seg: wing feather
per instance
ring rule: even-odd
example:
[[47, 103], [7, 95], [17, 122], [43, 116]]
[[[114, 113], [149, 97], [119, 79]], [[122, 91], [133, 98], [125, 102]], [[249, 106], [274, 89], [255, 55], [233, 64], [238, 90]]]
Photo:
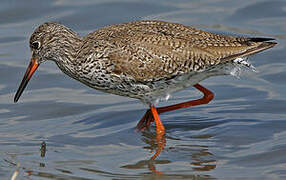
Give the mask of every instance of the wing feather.
[[198, 30], [194, 28], [174, 23], [170, 23], [159, 21], [137, 21], [105, 27], [94, 32], [87, 36], [88, 42], [93, 42], [89, 39], [94, 39], [94, 43], [101, 42], [101, 46], [105, 46], [107, 59], [109, 59], [114, 66], [112, 74], [123, 74], [139, 81], [151, 81], [165, 78], [169, 78], [176, 75], [196, 71], [202, 71], [207, 68], [228, 61], [232, 61], [239, 57], [244, 57], [272, 47], [277, 43], [273, 42], [264, 42], [274, 39], [266, 38], [259, 38], [237, 37], [215, 34]]

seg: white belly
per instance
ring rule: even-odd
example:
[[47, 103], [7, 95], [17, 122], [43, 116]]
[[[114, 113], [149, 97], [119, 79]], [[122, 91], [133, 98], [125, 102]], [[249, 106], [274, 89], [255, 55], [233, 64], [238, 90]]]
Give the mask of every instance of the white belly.
[[163, 80], [152, 84], [148, 84], [149, 88], [151, 89], [149, 93], [145, 93], [144, 98], [140, 100], [145, 104], [149, 105], [151, 104], [155, 105], [156, 104], [161, 100], [168, 100], [168, 99], [172, 93], [176, 92], [194, 85], [207, 78], [212, 76], [225, 75], [232, 75], [238, 77], [243, 71], [244, 70], [251, 70], [255, 71], [255, 68], [249, 63], [248, 63], [246, 59], [240, 58], [238, 58], [232, 62], [229, 62], [225, 64], [216, 65], [211, 68], [206, 69], [199, 72], [191, 72], [187, 74], [180, 75], [168, 80]]

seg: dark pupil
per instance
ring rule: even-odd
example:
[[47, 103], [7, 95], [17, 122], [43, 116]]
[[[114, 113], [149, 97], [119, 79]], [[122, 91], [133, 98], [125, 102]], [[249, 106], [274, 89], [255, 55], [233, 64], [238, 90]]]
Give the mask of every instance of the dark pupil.
[[39, 48], [39, 42], [33, 42], [32, 44], [32, 48], [37, 49]]

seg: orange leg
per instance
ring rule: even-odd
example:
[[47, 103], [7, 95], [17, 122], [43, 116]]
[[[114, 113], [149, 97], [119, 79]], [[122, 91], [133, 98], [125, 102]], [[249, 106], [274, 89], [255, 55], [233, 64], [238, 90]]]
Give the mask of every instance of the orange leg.
[[[166, 112], [188, 107], [195, 106], [208, 103], [213, 99], [214, 95], [211, 91], [205, 88], [199, 84], [195, 84], [194, 87], [203, 93], [205, 95], [201, 98], [196, 100], [193, 100], [186, 102], [173, 105], [162, 107], [157, 108], [157, 113], [160, 114]], [[149, 109], [142, 118], [137, 125], [137, 129], [143, 131], [150, 126], [151, 122], [155, 121], [154, 120], [153, 115], [152, 117], [153, 111], [151, 114], [152, 109]]]
[[[156, 138], [157, 146], [158, 146], [156, 151], [154, 155], [150, 158], [150, 160], [154, 160], [161, 152], [164, 148], [166, 143], [166, 140], [164, 136], [165, 132], [165, 129], [159, 117], [157, 110], [154, 106], [151, 106], [150, 108], [154, 121], [155, 119], [156, 129]], [[150, 166], [149, 168], [154, 172], [158, 174], [161, 174], [161, 172], [157, 171], [155, 167], [156, 166]]]
[[140, 130], [142, 132], [151, 125], [149, 124], [154, 121], [153, 117], [152, 117], [150, 109], [148, 109], [142, 118], [138, 123], [136, 127], [137, 132], [138, 131]]
[[156, 129], [156, 134], [163, 134], [161, 135], [165, 134], [165, 129], [159, 117], [157, 110], [154, 106], [151, 106], [150, 109], [152, 113], [153, 117], [154, 121], [155, 119]]
[[[152, 162], [156, 159], [156, 158], [161, 152], [164, 148], [166, 144], [166, 140], [164, 136], [165, 132], [165, 129], [159, 117], [159, 114], [165, 112], [176, 110], [182, 108], [184, 108], [194, 106], [202, 104], [206, 104], [212, 100], [214, 96], [214, 94], [209, 90], [198, 84], [195, 84], [194, 87], [202, 92], [203, 92], [204, 96], [198, 100], [194, 100], [174, 105], [172, 105], [164, 107], [157, 108], [157, 109], [153, 106], [152, 105], [148, 111], [147, 109], [147, 111], [143, 117], [139, 122], [137, 125], [137, 129], [139, 129], [142, 131], [149, 127], [151, 122], [155, 121], [156, 127], [156, 141], [158, 146], [156, 151], [154, 155], [150, 158], [150, 162]], [[149, 169], [153, 172], [157, 174], [162, 174], [162, 172], [156, 170], [156, 166], [152, 163], [149, 165]]]

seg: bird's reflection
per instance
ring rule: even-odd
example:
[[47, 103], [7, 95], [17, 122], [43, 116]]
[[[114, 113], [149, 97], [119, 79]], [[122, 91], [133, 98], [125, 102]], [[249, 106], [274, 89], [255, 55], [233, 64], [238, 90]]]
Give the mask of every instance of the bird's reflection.
[[[165, 173], [156, 168], [157, 165], [165, 165], [173, 163], [171, 155], [169, 159], [160, 159], [160, 154], [164, 153], [164, 149], [169, 153], [173, 152], [177, 154], [182, 153], [186, 154], [186, 152], [191, 155], [188, 155], [190, 167], [194, 172], [203, 171], [210, 171], [216, 168], [216, 160], [214, 155], [209, 151], [209, 147], [205, 145], [198, 145], [197, 142], [199, 141], [204, 142], [208, 139], [212, 138], [212, 135], [208, 135], [193, 137], [195, 144], [191, 143], [193, 141], [186, 141], [190, 143], [184, 144], [180, 143], [180, 144], [176, 146], [170, 147], [166, 149], [166, 144], [168, 139], [171, 141], [179, 141], [181, 140], [170, 136], [166, 136], [164, 135], [155, 133], [152, 128], [147, 128], [142, 134], [142, 141], [147, 145], [142, 148], [152, 151], [152, 153], [148, 159], [139, 161], [133, 164], [128, 164], [120, 167], [127, 169], [148, 169], [152, 174], [161, 175]], [[47, 148], [47, 144], [43, 141], [41, 144], [40, 153], [41, 158], [45, 158]], [[45, 167], [45, 163], [40, 163], [40, 167]], [[28, 174], [31, 175], [32, 171], [27, 171]]]
[[[155, 164], [154, 161], [160, 154], [165, 147], [166, 145], [166, 140], [165, 135], [161, 134], [157, 134], [156, 132], [156, 137], [152, 139], [151, 139], [153, 146], [156, 144], [157, 144], [157, 147], [155, 147], [156, 150], [154, 154], [150, 159], [148, 163], [148, 167], [150, 171], [155, 173], [158, 174], [162, 174], [162, 172], [156, 170]], [[155, 140], [155, 144], [154, 142]]]
[[[148, 145], [143, 148], [148, 149], [152, 151], [152, 156], [147, 160], [140, 161], [136, 163], [123, 166], [121, 168], [133, 169], [137, 169], [148, 168], [152, 173], [157, 174], [165, 174], [156, 168], [156, 165], [161, 164], [169, 164], [173, 162], [170, 160], [160, 160], [159, 155], [163, 152], [167, 142], [165, 135], [159, 135], [148, 130], [143, 132], [142, 133], [142, 141]], [[177, 154], [178, 153], [183, 150], [185, 154], [186, 150], [191, 149], [190, 152], [191, 153], [190, 158], [190, 168], [194, 171], [210, 171], [216, 168], [216, 161], [215, 157], [209, 150], [208, 146], [204, 145], [200, 145], [194, 144], [190, 144], [184, 145], [180, 144], [180, 146], [166, 149], [166, 151], [174, 151], [174, 148], [180, 150], [175, 150]], [[196, 142], [201, 139], [198, 137], [196, 137]], [[205, 137], [202, 137], [201, 141], [205, 141]], [[177, 140], [174, 138], [168, 137], [168, 139]], [[213, 136], [208, 136], [209, 139]], [[169, 158], [172, 159], [172, 157]]]
[[210, 157], [213, 157], [213, 154], [208, 151], [208, 149], [204, 148], [198, 151], [199, 152], [194, 153], [191, 155], [193, 163], [192, 161], [191, 163], [193, 170], [200, 171], [208, 171], [212, 170], [216, 168], [216, 160], [214, 159], [210, 159]]

